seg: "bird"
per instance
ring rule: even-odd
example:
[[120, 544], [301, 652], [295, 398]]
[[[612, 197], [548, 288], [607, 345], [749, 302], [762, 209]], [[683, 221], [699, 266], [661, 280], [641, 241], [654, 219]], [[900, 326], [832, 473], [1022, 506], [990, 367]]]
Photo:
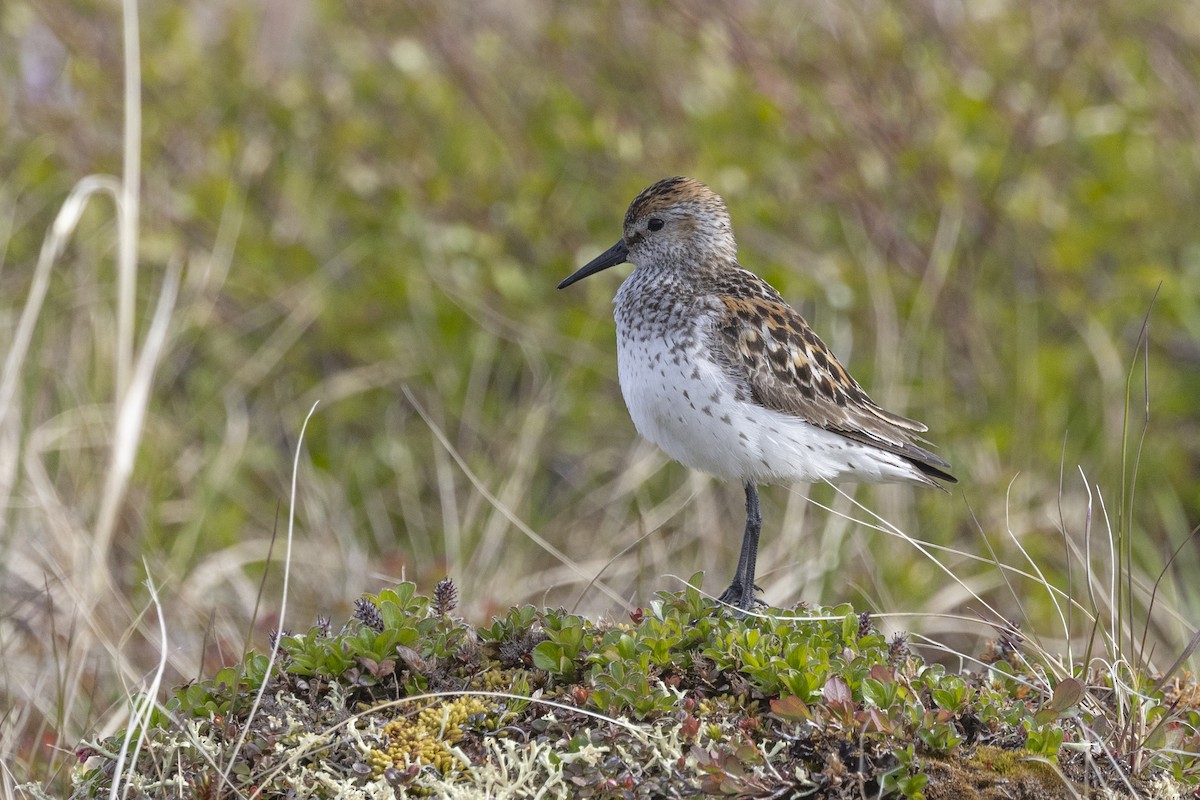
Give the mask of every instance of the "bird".
[[678, 176], [659, 180], [636, 196], [625, 213], [620, 241], [558, 283], [559, 290], [626, 261], [634, 266], [614, 296], [618, 376], [621, 392], [636, 430], [677, 462], [727, 481], [741, 481], [745, 494], [746, 521], [735, 577], [718, 599], [743, 614], [756, 605], [756, 564], [762, 524], [758, 485], [825, 482], [912, 483], [945, 489], [943, 483], [956, 483], [948, 462], [923, 446], [927, 425], [887, 411], [873, 401], [802, 317], [762, 278], [740, 265], [729, 211], [723, 199], [699, 180]]

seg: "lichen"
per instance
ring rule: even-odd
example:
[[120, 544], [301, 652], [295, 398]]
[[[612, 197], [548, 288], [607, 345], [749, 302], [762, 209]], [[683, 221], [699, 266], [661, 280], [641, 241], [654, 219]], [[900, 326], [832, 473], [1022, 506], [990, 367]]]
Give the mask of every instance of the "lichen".
[[443, 776], [461, 768], [462, 764], [451, 748], [464, 737], [463, 727], [470, 717], [487, 713], [492, 709], [477, 696], [463, 696], [424, 708], [413, 717], [400, 717], [385, 724], [382, 731], [387, 743], [383, 748], [373, 748], [366, 757], [375, 777], [381, 776], [389, 767], [406, 768], [413, 765], [434, 767]]

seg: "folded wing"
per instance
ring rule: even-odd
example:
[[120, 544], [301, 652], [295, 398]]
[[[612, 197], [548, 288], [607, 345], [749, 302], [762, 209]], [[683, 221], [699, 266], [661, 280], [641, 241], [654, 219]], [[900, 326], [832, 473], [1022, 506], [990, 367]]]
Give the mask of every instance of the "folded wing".
[[807, 422], [850, 439], [899, 455], [914, 465], [925, 477], [954, 483], [957, 479], [942, 469], [950, 466], [946, 461], [916, 443], [927, 428], [922, 423], [888, 412], [874, 403], [809, 326], [768, 284], [745, 270], [730, 277], [741, 282], [752, 280], [756, 286], [721, 294], [718, 325], [726, 366], [755, 402], [770, 409], [801, 418]]

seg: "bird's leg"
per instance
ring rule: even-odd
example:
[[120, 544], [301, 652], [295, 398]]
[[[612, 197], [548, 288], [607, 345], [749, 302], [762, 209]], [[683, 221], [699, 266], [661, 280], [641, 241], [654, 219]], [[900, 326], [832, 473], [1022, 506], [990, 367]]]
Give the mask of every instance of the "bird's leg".
[[749, 610], [755, 602], [754, 593], [757, 588], [754, 582], [756, 570], [757, 553], [761, 528], [761, 518], [757, 488], [752, 482], [747, 481], [744, 485], [746, 497], [746, 524], [738, 563], [732, 583], [720, 597], [721, 601], [735, 606], [742, 611]]

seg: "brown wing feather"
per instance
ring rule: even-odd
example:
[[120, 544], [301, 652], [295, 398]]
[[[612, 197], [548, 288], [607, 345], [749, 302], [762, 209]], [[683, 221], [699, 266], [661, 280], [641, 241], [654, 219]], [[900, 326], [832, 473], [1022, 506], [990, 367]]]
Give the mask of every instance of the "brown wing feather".
[[724, 308], [718, 326], [725, 357], [732, 372], [746, 383], [752, 401], [765, 407], [798, 417], [812, 424], [903, 457], [928, 476], [956, 483], [956, 479], [941, 469], [949, 463], [915, 443], [915, 434], [928, 429], [922, 423], [888, 412], [874, 403], [803, 319], [771, 286], [746, 270], [726, 274], [726, 281], [737, 281], [736, 291], [718, 291]]

